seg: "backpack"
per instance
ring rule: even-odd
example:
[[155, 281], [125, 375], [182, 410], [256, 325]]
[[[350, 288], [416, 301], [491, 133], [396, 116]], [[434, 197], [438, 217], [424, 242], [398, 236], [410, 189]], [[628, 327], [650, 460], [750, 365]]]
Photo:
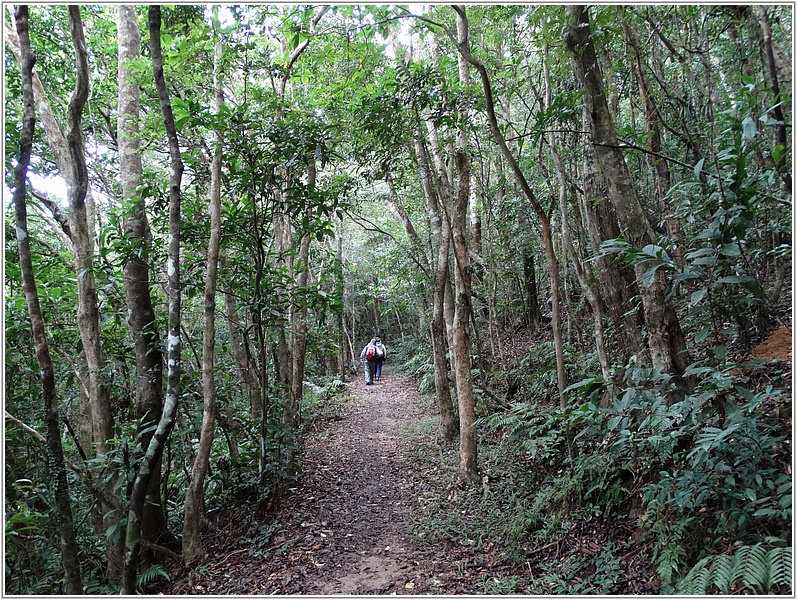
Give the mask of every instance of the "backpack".
[[367, 361], [371, 362], [375, 360], [375, 348], [373, 345], [369, 345], [366, 351], [366, 355], [365, 357]]
[[376, 359], [384, 359], [385, 353], [385, 349], [383, 345], [379, 344], [375, 346], [375, 355]]

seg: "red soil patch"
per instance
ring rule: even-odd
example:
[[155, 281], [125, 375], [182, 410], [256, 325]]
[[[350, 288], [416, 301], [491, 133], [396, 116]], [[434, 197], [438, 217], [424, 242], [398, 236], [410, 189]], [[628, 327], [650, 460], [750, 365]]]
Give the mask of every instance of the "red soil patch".
[[766, 340], [754, 348], [753, 353], [754, 357], [760, 359], [772, 360], [779, 358], [791, 365], [792, 363], [792, 331], [791, 327], [782, 326], [771, 334]]

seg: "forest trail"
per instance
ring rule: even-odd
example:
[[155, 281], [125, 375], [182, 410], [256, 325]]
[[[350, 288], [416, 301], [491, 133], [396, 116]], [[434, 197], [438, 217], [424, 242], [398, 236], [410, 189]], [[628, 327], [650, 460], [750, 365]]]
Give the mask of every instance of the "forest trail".
[[[172, 583], [159, 591], [166, 594], [294, 594], [322, 595], [347, 594], [476, 594], [476, 572], [465, 574], [455, 559], [465, 548], [428, 547], [409, 533], [409, 507], [418, 501], [417, 490], [440, 486], [436, 493], [447, 494], [455, 474], [441, 472], [440, 461], [429, 460], [419, 461], [419, 456], [440, 455], [436, 436], [437, 413], [430, 398], [420, 396], [412, 379], [391, 376], [388, 371], [381, 381], [366, 387], [360, 375], [344, 401], [341, 414], [333, 420], [319, 423], [304, 444], [303, 469], [299, 483], [284, 500], [276, 515], [260, 516], [225, 511], [214, 520], [215, 530], [207, 534], [208, 557], [201, 565], [172, 575]], [[482, 564], [498, 564], [483, 555]]]

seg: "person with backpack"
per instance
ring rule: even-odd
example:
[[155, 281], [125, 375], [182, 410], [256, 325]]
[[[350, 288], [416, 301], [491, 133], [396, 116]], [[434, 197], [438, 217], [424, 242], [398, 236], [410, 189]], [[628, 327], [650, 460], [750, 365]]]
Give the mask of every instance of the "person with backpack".
[[382, 366], [387, 357], [386, 347], [383, 345], [379, 336], [374, 337], [375, 357], [375, 371], [374, 373], [376, 381], [381, 381]]
[[376, 365], [376, 337], [373, 337], [366, 345], [361, 352], [360, 357], [361, 362], [364, 364], [365, 385], [372, 385], [374, 382], [374, 376]]

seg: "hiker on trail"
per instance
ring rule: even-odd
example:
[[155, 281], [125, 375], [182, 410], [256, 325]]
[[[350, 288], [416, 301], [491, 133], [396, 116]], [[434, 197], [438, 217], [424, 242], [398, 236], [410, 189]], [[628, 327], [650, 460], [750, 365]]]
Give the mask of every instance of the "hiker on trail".
[[379, 336], [374, 337], [375, 353], [375, 373], [374, 373], [376, 381], [380, 381], [381, 378], [382, 366], [387, 357], [386, 347], [383, 345]]
[[360, 359], [364, 366], [365, 385], [373, 385], [375, 365], [375, 338], [372, 338], [366, 345], [361, 352]]

